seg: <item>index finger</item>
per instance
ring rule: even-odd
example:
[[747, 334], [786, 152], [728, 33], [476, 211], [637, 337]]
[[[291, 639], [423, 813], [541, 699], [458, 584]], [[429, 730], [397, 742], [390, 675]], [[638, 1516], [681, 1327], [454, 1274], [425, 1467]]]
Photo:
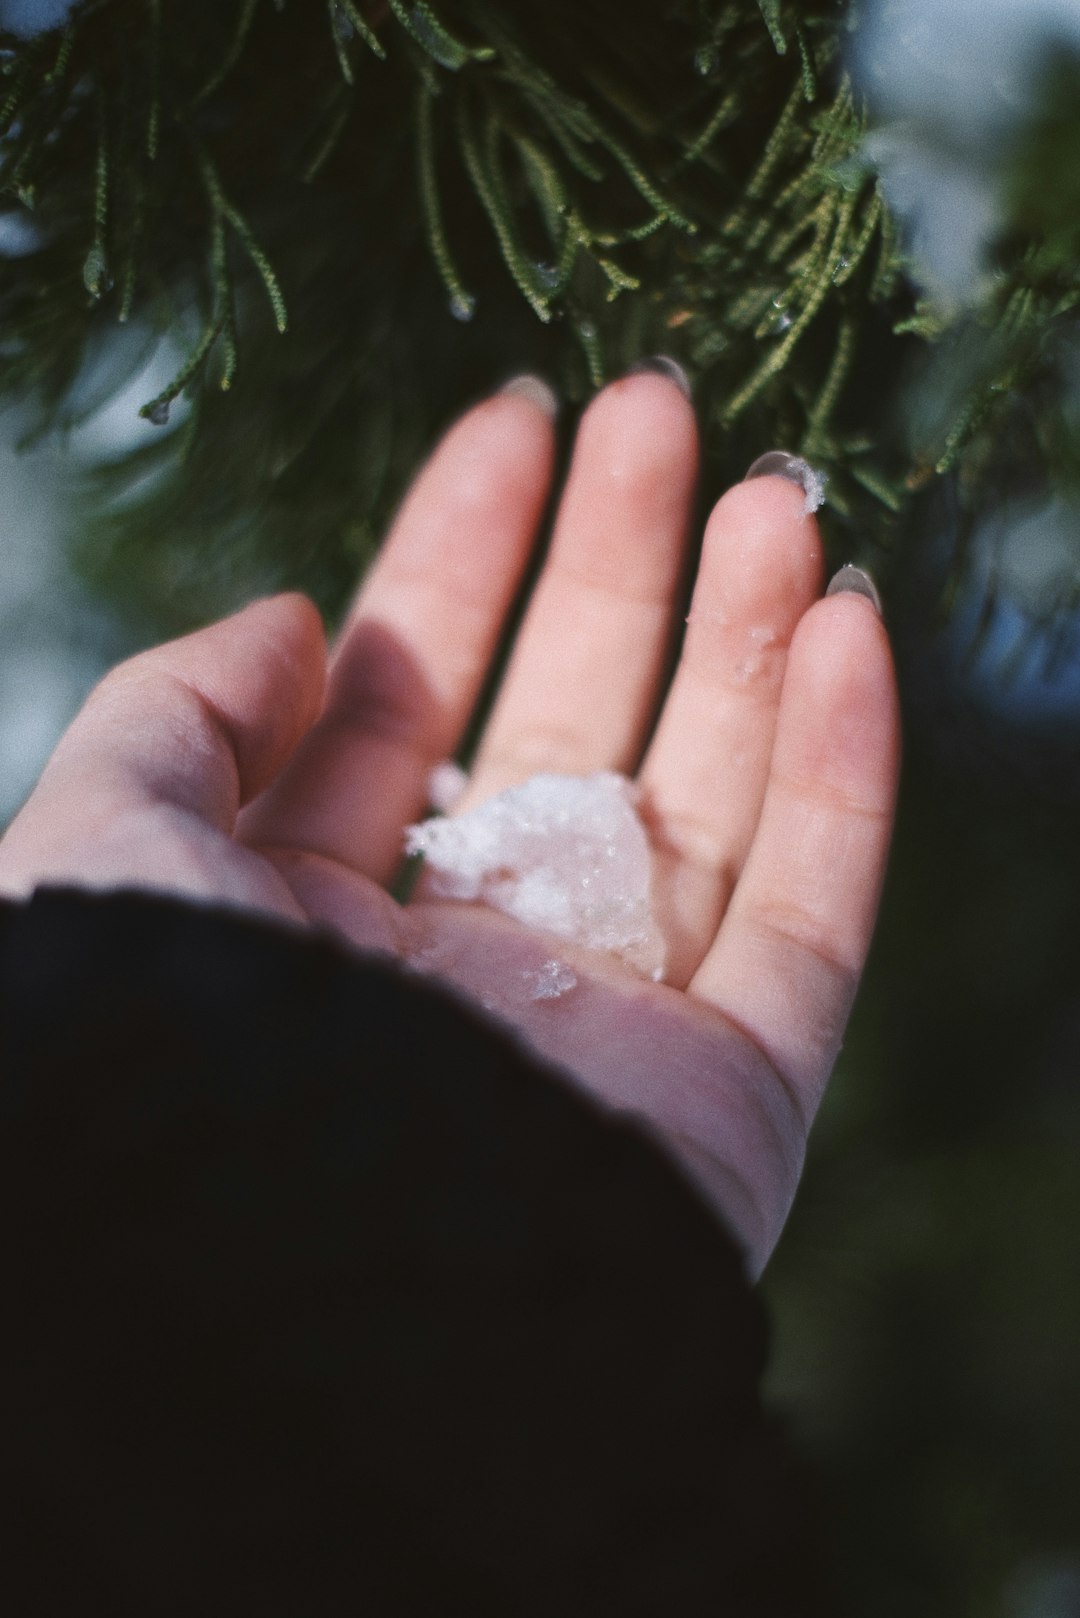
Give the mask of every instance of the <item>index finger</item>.
[[423, 812], [431, 766], [454, 753], [479, 695], [512, 601], [522, 579], [549, 492], [554, 462], [554, 396], [538, 378], [521, 378], [470, 411], [450, 429], [412, 486], [339, 638], [332, 661], [326, 709], [279, 778], [241, 820], [243, 840], [256, 846], [312, 851], [379, 881], [389, 880], [400, 863], [402, 828]]

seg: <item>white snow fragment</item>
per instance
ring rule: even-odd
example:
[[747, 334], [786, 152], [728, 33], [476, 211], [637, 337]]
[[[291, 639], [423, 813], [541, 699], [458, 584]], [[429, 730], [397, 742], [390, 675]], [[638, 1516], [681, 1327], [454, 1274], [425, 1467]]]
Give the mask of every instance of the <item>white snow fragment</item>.
[[529, 988], [531, 999], [537, 1001], [554, 1000], [560, 998], [575, 987], [578, 981], [575, 973], [567, 966], [557, 960], [552, 959], [544, 963], [541, 968], [524, 974], [526, 984]]
[[405, 830], [406, 853], [424, 855], [433, 893], [440, 897], [481, 901], [529, 926], [593, 949], [613, 953], [644, 975], [659, 981], [664, 967], [664, 945], [651, 911], [652, 862], [647, 836], [635, 809], [635, 790], [627, 779], [610, 771], [586, 777], [540, 774], [455, 818], [431, 820]]
[[809, 515], [815, 513], [824, 503], [826, 496], [825, 492], [827, 475], [813, 467], [801, 458], [796, 458], [793, 469], [797, 471], [805, 493], [804, 506], [804, 514]]
[[431, 770], [427, 785], [428, 802], [432, 809], [444, 814], [449, 813], [462, 796], [468, 785], [468, 776], [462, 767], [452, 760], [445, 760], [436, 764]]

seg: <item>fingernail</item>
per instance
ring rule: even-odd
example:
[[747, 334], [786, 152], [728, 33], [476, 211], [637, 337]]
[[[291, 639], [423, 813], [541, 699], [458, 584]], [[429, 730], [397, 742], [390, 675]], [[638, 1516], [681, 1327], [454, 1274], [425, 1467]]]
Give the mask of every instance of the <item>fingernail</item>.
[[882, 605], [880, 595], [872, 578], [866, 571], [852, 564], [846, 564], [834, 575], [826, 590], [827, 596], [848, 592], [859, 594], [867, 598], [871, 602], [878, 614], [882, 616]]
[[803, 490], [805, 497], [804, 511], [808, 515], [816, 511], [824, 502], [826, 478], [824, 474], [816, 470], [804, 459], [783, 450], [775, 450], [764, 454], [753, 462], [744, 477], [744, 482], [766, 476], [778, 476], [797, 485]]
[[512, 378], [500, 388], [500, 393], [518, 396], [527, 400], [539, 409], [552, 421], [557, 417], [559, 409], [558, 397], [550, 385], [537, 375], [526, 373]]
[[666, 377], [676, 385], [687, 400], [692, 400], [692, 391], [689, 377], [681, 365], [670, 356], [662, 355], [655, 355], [644, 358], [631, 367], [627, 375], [650, 373], [658, 374]]

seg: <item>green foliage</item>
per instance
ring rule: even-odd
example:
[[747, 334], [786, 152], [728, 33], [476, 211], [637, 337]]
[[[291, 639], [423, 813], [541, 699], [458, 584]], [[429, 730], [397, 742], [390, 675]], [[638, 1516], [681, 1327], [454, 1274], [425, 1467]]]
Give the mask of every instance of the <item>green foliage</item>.
[[196, 407], [175, 433], [104, 476], [105, 520], [87, 535], [85, 561], [115, 595], [145, 596], [171, 625], [204, 614], [255, 583], [303, 582], [333, 611], [432, 431], [470, 396], [524, 365], [544, 370], [576, 401], [645, 352], [673, 351], [691, 367], [707, 417], [716, 478], [774, 438], [815, 455], [833, 475], [834, 504], [856, 518], [863, 489], [896, 506], [899, 472], [842, 425], [864, 338], [886, 335], [898, 312], [897, 256], [871, 174], [851, 164], [863, 121], [836, 66], [841, 14], [835, 4], [656, 2], [446, 0], [427, 5], [240, 0], [227, 4], [87, 0], [64, 32], [14, 44], [6, 62], [0, 180], [40, 223], [43, 246], [29, 259], [0, 263], [0, 308], [10, 392], [39, 399], [44, 421], [70, 416], [75, 383], [121, 321], [180, 334], [186, 354], [170, 382], [143, 410], [159, 423], [182, 392]]
[[[989, 306], [962, 318], [913, 295], [894, 225], [861, 147], [867, 119], [841, 67], [851, 5], [836, 0], [354, 0], [84, 0], [64, 31], [6, 43], [0, 111], [0, 185], [41, 227], [37, 253], [0, 262], [0, 317], [8, 394], [38, 401], [42, 423], [69, 420], [121, 324], [173, 335], [183, 352], [174, 377], [142, 410], [159, 424], [182, 393], [195, 405], [183, 425], [100, 478], [101, 520], [85, 534], [84, 563], [116, 597], [145, 601], [166, 628], [209, 614], [259, 584], [300, 583], [335, 611], [423, 448], [453, 410], [515, 369], [539, 368], [575, 403], [646, 352], [670, 351], [689, 367], [704, 420], [711, 487], [737, 476], [765, 444], [809, 455], [829, 476], [831, 535], [851, 555], [888, 532], [914, 490], [993, 445], [1009, 398], [1039, 381], [1048, 332], [1080, 296], [1077, 256], [1021, 209]], [[896, 412], [897, 386], [919, 355], [942, 355], [910, 441]]]

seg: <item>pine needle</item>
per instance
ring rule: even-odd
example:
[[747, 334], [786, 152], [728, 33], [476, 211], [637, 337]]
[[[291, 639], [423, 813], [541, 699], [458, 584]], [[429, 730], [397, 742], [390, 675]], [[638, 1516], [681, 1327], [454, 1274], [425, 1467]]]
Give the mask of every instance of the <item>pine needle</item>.
[[758, 0], [758, 6], [777, 53], [782, 56], [786, 54], [788, 48], [781, 24], [778, 0]]
[[439, 196], [433, 123], [434, 97], [428, 86], [421, 84], [417, 99], [417, 155], [422, 209], [428, 242], [435, 264], [449, 295], [452, 312], [460, 318], [474, 311], [476, 300], [466, 289], [457, 268], [446, 236]]
[[496, 53], [490, 46], [468, 46], [458, 39], [448, 30], [425, 0], [413, 0], [409, 8], [401, 0], [389, 0], [390, 8], [401, 24], [420, 46], [440, 65], [455, 73], [471, 62], [490, 61]]
[[262, 280], [272, 307], [279, 333], [285, 333], [288, 324], [285, 302], [275, 273], [265, 253], [257, 242], [245, 218], [225, 195], [216, 169], [207, 151], [199, 148], [200, 165], [213, 210], [221, 215], [230, 225]]
[[193, 105], [198, 106], [212, 95], [226, 79], [241, 57], [250, 33], [259, 0], [240, 0], [236, 24], [231, 38], [216, 69], [193, 98]]

